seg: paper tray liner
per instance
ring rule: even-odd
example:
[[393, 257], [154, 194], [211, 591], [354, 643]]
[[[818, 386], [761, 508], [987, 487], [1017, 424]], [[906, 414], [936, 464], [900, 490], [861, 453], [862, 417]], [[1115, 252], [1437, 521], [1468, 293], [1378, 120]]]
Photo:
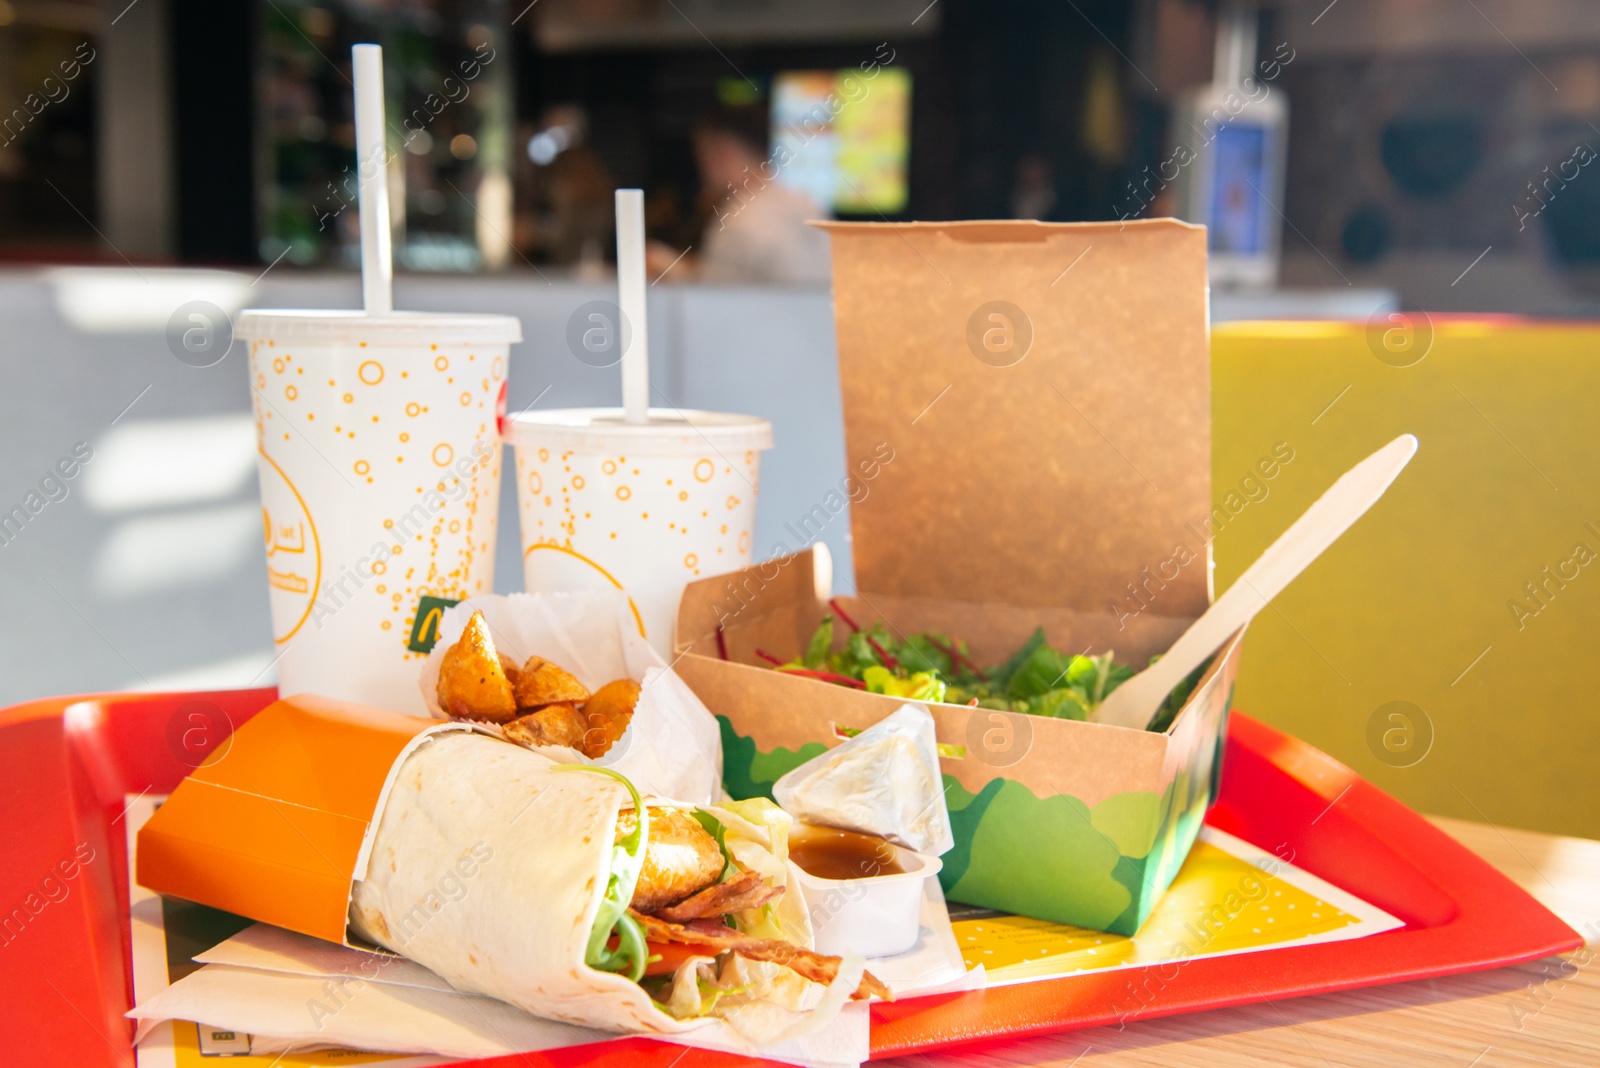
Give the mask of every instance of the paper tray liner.
[[275, 702], [244, 724], [202, 764], [182, 781], [138, 834], [137, 882], [146, 888], [348, 946], [347, 915], [353, 883], [362, 874], [380, 809], [402, 759], [428, 735], [442, 731], [478, 729], [469, 724], [443, 722], [301, 693]]

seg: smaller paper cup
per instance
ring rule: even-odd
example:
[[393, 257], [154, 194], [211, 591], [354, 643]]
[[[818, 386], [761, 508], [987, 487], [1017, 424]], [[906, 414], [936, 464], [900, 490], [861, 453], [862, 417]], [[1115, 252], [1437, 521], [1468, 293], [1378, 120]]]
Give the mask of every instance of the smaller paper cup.
[[414, 714], [425, 714], [414, 680], [444, 606], [492, 590], [500, 478], [501, 419], [510, 343], [521, 339], [519, 320], [509, 316], [398, 312], [376, 317], [357, 312], [250, 310], [241, 314], [236, 332], [247, 344], [258, 439], [264, 538], [280, 694], [312, 693]]
[[750, 564], [761, 451], [772, 446], [771, 423], [753, 416], [651, 408], [648, 424], [626, 424], [621, 409], [568, 409], [517, 415], [506, 431], [515, 450], [525, 584], [529, 593], [579, 589], [620, 589], [627, 595], [640, 633], [661, 655], [671, 657], [675, 616], [682, 590], [693, 579], [739, 569]]

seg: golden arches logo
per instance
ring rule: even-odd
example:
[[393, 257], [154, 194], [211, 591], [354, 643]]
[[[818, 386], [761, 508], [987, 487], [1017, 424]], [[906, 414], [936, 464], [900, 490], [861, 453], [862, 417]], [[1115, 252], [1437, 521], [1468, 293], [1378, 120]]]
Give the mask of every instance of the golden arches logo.
[[[298, 632], [310, 615], [320, 588], [321, 564], [320, 542], [313, 518], [301, 494], [280, 466], [258, 445], [258, 454], [266, 465], [261, 468], [262, 481], [263, 523], [269, 559], [281, 552], [303, 555], [309, 547], [311, 576], [302, 575], [303, 562], [297, 559], [292, 567], [286, 562], [275, 568], [269, 567], [269, 585], [274, 598], [291, 597], [288, 615], [292, 615], [300, 597], [305, 597], [304, 607], [284, 633], [274, 635], [275, 644], [285, 644]], [[274, 618], [274, 631], [278, 630], [285, 620]], [[309, 546], [304, 539], [305, 530], [310, 532]]]
[[546, 550], [557, 552], [578, 560], [592, 569], [618, 590], [625, 593], [641, 638], [648, 638], [642, 616], [633, 598], [627, 595], [625, 588], [608, 570], [593, 560], [568, 547], [549, 542], [531, 544], [524, 552], [525, 562], [535, 551]]

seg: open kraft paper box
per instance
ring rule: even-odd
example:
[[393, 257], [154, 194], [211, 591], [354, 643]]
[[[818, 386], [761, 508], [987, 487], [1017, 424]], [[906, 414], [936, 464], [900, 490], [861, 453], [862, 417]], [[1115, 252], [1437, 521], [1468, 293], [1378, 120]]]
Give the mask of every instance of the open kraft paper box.
[[[864, 628], [880, 619], [901, 635], [929, 629], [965, 640], [979, 665], [1003, 662], [1038, 625], [1062, 652], [1115, 652], [1119, 661], [1142, 667], [1208, 606], [1210, 594], [1210, 417], [1205, 231], [1179, 222], [1157, 219], [1126, 224], [833, 224], [834, 297], [850, 478], [847, 484], [858, 595], [840, 602]], [[1135, 932], [1182, 864], [1215, 793], [1241, 635], [1234, 635], [1165, 733], [950, 705], [933, 705], [956, 846], [945, 855], [941, 883], [954, 901], [1124, 934]], [[722, 722], [725, 786], [735, 798], [767, 794], [780, 775], [899, 708], [904, 700], [781, 673], [763, 663], [756, 650], [787, 660], [799, 654], [826, 611], [831, 573], [825, 553], [811, 550], [691, 584], [680, 605], [677, 671]], [[805, 530], [843, 510], [842, 494], [797, 521]]]

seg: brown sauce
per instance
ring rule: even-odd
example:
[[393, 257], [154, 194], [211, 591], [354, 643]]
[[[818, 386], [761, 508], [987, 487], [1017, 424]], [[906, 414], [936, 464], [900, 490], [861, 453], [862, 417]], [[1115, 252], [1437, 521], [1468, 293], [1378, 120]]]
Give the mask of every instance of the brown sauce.
[[903, 872], [907, 870], [899, 859], [897, 849], [892, 843], [877, 837], [849, 831], [817, 827], [805, 827], [796, 830], [789, 839], [789, 857], [803, 870], [814, 877], [833, 880], [857, 879]]

